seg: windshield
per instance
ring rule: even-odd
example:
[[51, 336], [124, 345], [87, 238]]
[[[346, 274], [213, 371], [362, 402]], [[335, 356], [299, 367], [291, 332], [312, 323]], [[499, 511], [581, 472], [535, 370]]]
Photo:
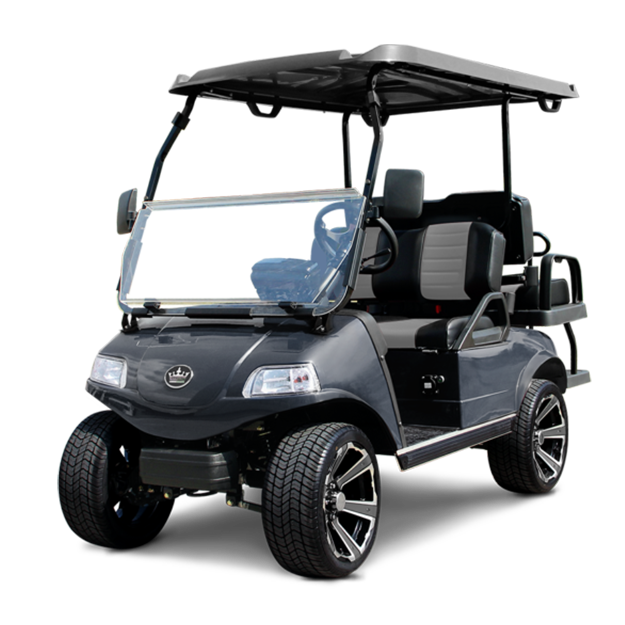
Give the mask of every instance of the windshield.
[[320, 316], [336, 308], [345, 296], [358, 234], [361, 230], [364, 197], [353, 189], [342, 190], [227, 198], [213, 198], [148, 202], [139, 213], [123, 258], [119, 298], [121, 308], [126, 312], [144, 305], [174, 314], [183, 314], [190, 308], [196, 313], [218, 314], [241, 309], [260, 315], [282, 315], [300, 311]]

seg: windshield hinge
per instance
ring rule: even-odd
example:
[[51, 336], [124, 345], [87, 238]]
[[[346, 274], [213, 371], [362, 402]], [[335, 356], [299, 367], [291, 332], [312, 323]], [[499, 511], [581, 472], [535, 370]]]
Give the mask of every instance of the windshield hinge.
[[138, 331], [138, 327], [137, 318], [135, 315], [130, 315], [124, 313], [122, 317], [121, 326], [122, 324], [122, 332], [126, 334]]
[[161, 303], [157, 301], [148, 301], [144, 302], [143, 307], [150, 312], [154, 313], [158, 312], [161, 306]]
[[128, 334], [131, 332], [135, 332], [140, 328], [137, 324], [137, 319], [148, 316], [148, 309], [143, 306], [133, 306], [130, 313], [124, 313], [122, 316], [122, 324], [118, 331]]
[[299, 309], [303, 308], [303, 305], [299, 303], [291, 301], [283, 301], [278, 303], [278, 307], [283, 310], [284, 310], [288, 313], [295, 314]]
[[321, 334], [327, 334], [331, 332], [333, 328], [333, 318], [331, 314], [326, 314], [318, 317], [314, 317], [312, 321], [312, 328], [314, 333]]

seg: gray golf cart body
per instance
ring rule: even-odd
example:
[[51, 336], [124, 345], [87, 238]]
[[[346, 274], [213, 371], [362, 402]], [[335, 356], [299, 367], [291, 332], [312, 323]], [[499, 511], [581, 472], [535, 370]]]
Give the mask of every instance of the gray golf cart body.
[[[170, 92], [188, 98], [156, 160], [142, 209], [134, 208], [135, 191], [121, 196], [117, 230], [132, 233], [123, 263], [118, 299], [124, 314], [122, 330], [99, 355], [124, 364], [124, 383], [114, 386], [92, 375], [86, 390], [134, 428], [142, 440], [138, 469], [141, 483], [162, 488], [168, 497], [205, 491], [226, 493], [229, 505], [261, 509], [245, 500], [243, 486], [263, 487], [267, 459], [289, 431], [309, 425], [342, 422], [361, 429], [377, 454], [395, 455], [403, 470], [463, 448], [481, 445], [512, 432], [524, 398], [534, 380], [552, 381], [561, 392], [591, 380], [587, 371], [577, 370], [577, 354], [571, 323], [586, 316], [579, 264], [573, 257], [547, 253], [550, 242], [542, 235], [547, 248], [536, 254], [530, 202], [512, 192], [509, 132], [509, 104], [534, 103], [547, 113], [557, 113], [563, 100], [577, 97], [575, 86], [407, 46], [384, 45], [358, 56], [338, 51], [232, 65], [177, 78]], [[154, 200], [162, 165], [198, 99], [244, 101], [255, 116], [273, 118], [286, 106], [341, 114], [345, 189], [317, 193], [169, 201]], [[168, 295], [133, 289], [152, 221], [176, 214], [194, 215], [213, 210], [235, 212], [251, 205], [260, 210], [291, 202], [295, 211], [318, 201], [321, 212], [344, 212], [345, 227], [325, 228], [317, 218], [307, 257], [257, 257], [248, 270], [254, 297]], [[459, 193], [440, 200], [424, 200], [424, 175], [411, 164], [386, 172], [382, 194], [373, 196], [385, 126], [394, 115], [486, 106], [498, 107], [502, 115], [503, 190]], [[355, 116], [372, 128], [374, 140], [362, 193], [352, 188], [349, 123]], [[318, 378], [307, 390], [262, 394], [258, 375], [306, 366], [305, 375]], [[571, 344], [570, 365], [564, 365], [549, 337], [537, 328], [564, 324]], [[551, 280], [552, 265], [566, 260], [572, 280]], [[201, 272], [221, 271], [209, 258]], [[542, 255], [540, 273], [533, 260]]]

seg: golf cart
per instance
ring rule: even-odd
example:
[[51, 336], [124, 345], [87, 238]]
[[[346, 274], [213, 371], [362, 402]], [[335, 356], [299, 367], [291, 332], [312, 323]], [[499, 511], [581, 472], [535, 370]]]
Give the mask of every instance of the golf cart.
[[[530, 201], [511, 192], [509, 104], [536, 102], [546, 113], [557, 113], [564, 99], [577, 98], [575, 86], [407, 46], [383, 45], [359, 56], [337, 51], [243, 63], [177, 77], [170, 92], [187, 97], [155, 162], [144, 201], [138, 211], [136, 189], [120, 196], [117, 232], [130, 235], [123, 259], [117, 297], [123, 313], [121, 330], [96, 357], [86, 390], [108, 408], [87, 418], [74, 430], [62, 457], [59, 479], [60, 504], [70, 528], [86, 541], [110, 548], [131, 548], [150, 542], [166, 524], [176, 497], [225, 493], [227, 504], [260, 512], [268, 544], [277, 561], [290, 572], [313, 577], [345, 577], [363, 563], [375, 540], [380, 512], [380, 482], [376, 454], [395, 455], [402, 471], [467, 447], [485, 447], [494, 478], [504, 489], [524, 493], [548, 493], [560, 479], [567, 455], [568, 423], [563, 395], [569, 388], [591, 381], [587, 371], [579, 370], [572, 322], [586, 317], [579, 261], [570, 256], [551, 253], [548, 237], [533, 231]], [[311, 192], [176, 200], [154, 199], [163, 163], [178, 135], [187, 127], [197, 98], [243, 101], [255, 117], [275, 118], [285, 106], [342, 114], [344, 188]], [[424, 174], [416, 169], [388, 169], [380, 197], [373, 196], [386, 123], [393, 115], [484, 106], [500, 108], [503, 140], [503, 190], [457, 193], [440, 200], [424, 200]], [[372, 128], [373, 143], [362, 193], [352, 187], [349, 127], [354, 116]], [[571, 347], [569, 368], [561, 361], [550, 338], [536, 327], [564, 325]], [[568, 264], [569, 280], [552, 277], [554, 263]]]

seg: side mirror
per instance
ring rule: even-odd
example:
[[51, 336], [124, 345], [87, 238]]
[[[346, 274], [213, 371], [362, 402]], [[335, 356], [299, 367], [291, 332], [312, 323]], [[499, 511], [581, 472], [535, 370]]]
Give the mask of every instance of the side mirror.
[[126, 234], [131, 232], [136, 216], [137, 212], [136, 208], [137, 204], [137, 189], [132, 189], [121, 194], [119, 201], [117, 215], [117, 230], [118, 234]]

